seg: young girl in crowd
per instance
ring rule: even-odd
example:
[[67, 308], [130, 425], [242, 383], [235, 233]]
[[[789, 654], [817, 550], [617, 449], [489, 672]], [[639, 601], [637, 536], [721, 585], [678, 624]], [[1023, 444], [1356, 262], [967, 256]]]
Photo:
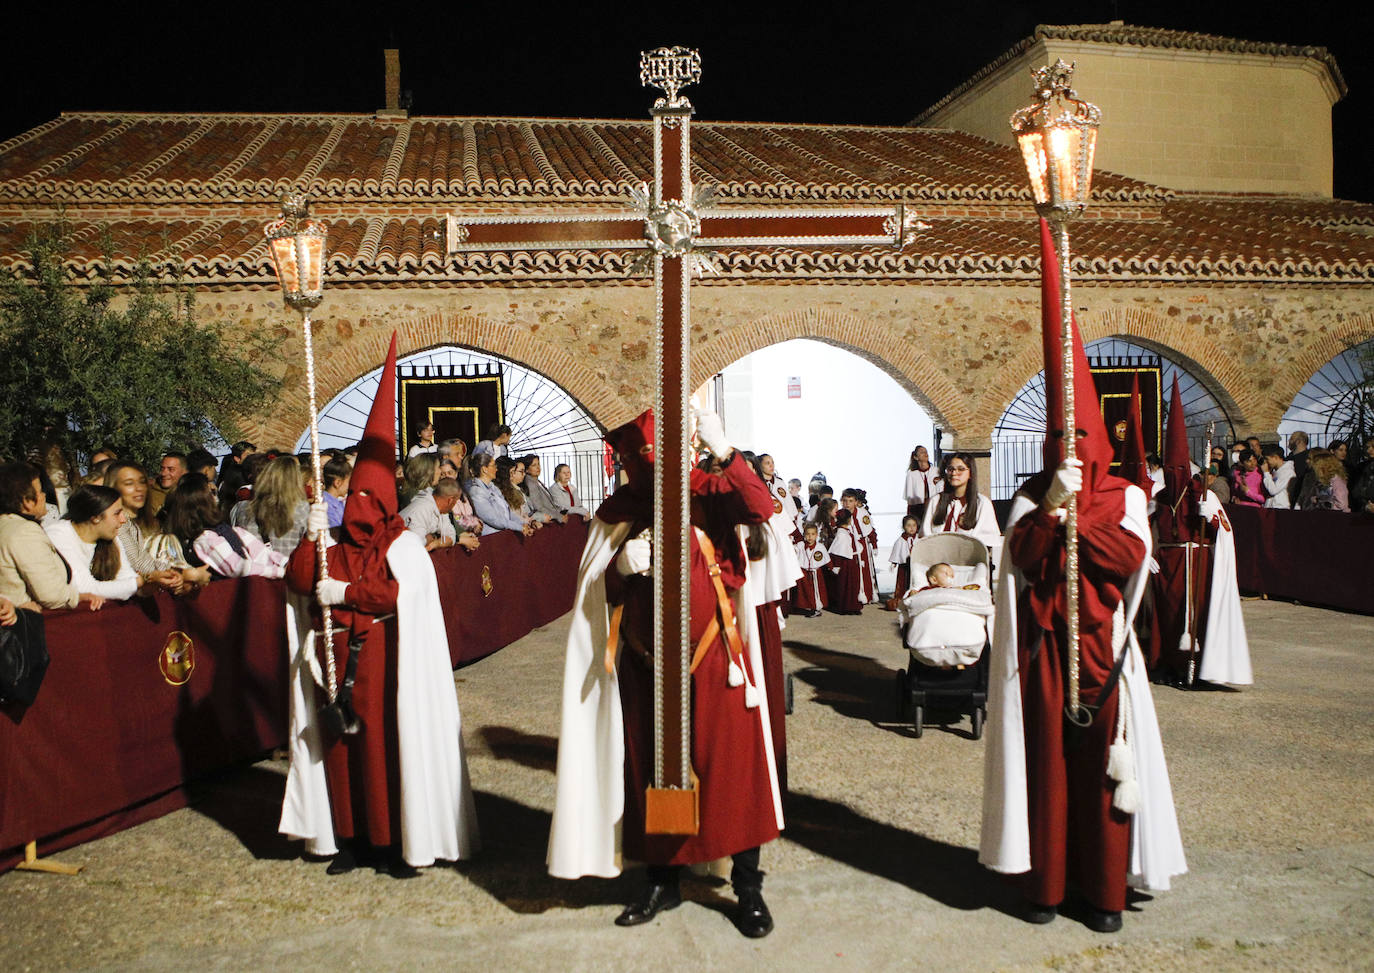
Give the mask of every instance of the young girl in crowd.
[[838, 614], [859, 615], [866, 600], [864, 591], [872, 589], [871, 578], [867, 578], [867, 562], [864, 556], [864, 541], [854, 524], [852, 511], [848, 507], [838, 510], [835, 516], [835, 537], [829, 549], [832, 562], [830, 580], [829, 609]]
[[818, 617], [828, 604], [827, 589], [824, 578], [831, 563], [829, 552], [819, 541], [818, 527], [814, 524], [806, 524], [803, 530], [803, 540], [797, 543], [796, 550], [798, 560], [804, 573], [793, 592], [793, 608], [796, 613], [808, 617]]
[[[889, 562], [896, 569], [896, 579], [894, 589], [894, 600], [898, 600], [907, 593], [910, 583], [909, 571], [912, 546], [918, 538], [919, 522], [915, 516], [909, 514], [903, 518], [902, 524], [903, 532], [895, 542], [889, 556]], [[896, 610], [895, 604], [888, 604], [888, 610]]]

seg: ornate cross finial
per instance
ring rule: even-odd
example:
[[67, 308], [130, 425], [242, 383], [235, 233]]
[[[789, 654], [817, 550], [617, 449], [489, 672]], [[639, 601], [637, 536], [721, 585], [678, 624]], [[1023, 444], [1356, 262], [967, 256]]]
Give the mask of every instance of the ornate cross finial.
[[1077, 96], [1071, 85], [1076, 63], [1066, 63], [1060, 58], [1053, 64], [1033, 69], [1032, 74], [1037, 96], [1042, 100], [1046, 101], [1058, 94], [1075, 101]]
[[664, 47], [641, 53], [640, 66], [641, 85], [658, 87], [665, 92], [666, 97], [658, 99], [653, 108], [692, 109], [690, 101], [679, 95], [680, 89], [690, 84], [699, 83], [701, 76], [701, 59], [697, 50], [679, 46], [670, 48]]

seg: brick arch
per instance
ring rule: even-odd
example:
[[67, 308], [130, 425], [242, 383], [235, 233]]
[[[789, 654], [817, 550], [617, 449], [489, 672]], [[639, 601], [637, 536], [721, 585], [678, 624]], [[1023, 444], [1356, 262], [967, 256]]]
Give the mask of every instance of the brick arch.
[[[1257, 413], [1262, 413], [1267, 399], [1254, 390], [1245, 372], [1233, 359], [1228, 348], [1205, 336], [1200, 329], [1181, 329], [1175, 320], [1139, 308], [1112, 309], [1100, 313], [1088, 312], [1077, 315], [1084, 343], [1110, 338], [1122, 338], [1169, 358], [1187, 371], [1211, 394], [1230, 417], [1238, 431], [1248, 429]], [[1004, 379], [984, 396], [985, 405], [996, 408], [989, 428], [993, 428], [1017, 394], [1043, 367], [1041, 348], [1037, 341], [1034, 354], [1026, 353], [1004, 371]]]
[[691, 385], [695, 388], [729, 365], [755, 351], [788, 340], [807, 338], [825, 342], [860, 356], [884, 371], [908, 392], [938, 426], [956, 434], [969, 429], [968, 398], [938, 367], [932, 357], [922, 354], [915, 345], [886, 328], [857, 315], [812, 308], [771, 314], [721, 331], [693, 344], [691, 359]]
[[[610, 428], [635, 416], [634, 407], [615, 395], [607, 381], [565, 351], [519, 327], [472, 314], [440, 312], [401, 320], [362, 321], [348, 337], [323, 345], [316, 357], [317, 402], [321, 407], [363, 375], [384, 363], [392, 331], [396, 330], [398, 358], [444, 345], [457, 345], [501, 356], [531, 369], [559, 385], [603, 427]], [[308, 406], [300, 368], [289, 368], [282, 402], [272, 417], [263, 423], [260, 435], [263, 441], [293, 443], [308, 423]]]
[[[1374, 339], [1374, 312], [1359, 312], [1340, 318], [1330, 330], [1323, 331], [1291, 359], [1288, 367], [1275, 377], [1272, 395], [1280, 416], [1291, 407], [1299, 391], [1316, 373], [1333, 358], [1363, 342]], [[1277, 419], [1269, 425], [1277, 427]]]

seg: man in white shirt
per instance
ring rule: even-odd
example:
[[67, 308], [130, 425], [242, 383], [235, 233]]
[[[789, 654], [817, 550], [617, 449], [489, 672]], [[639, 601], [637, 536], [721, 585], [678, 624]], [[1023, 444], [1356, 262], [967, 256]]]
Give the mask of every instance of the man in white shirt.
[[1262, 479], [1266, 500], [1263, 507], [1271, 509], [1291, 509], [1288, 486], [1296, 475], [1293, 462], [1285, 459], [1282, 450], [1277, 444], [1262, 447], [1264, 472]]
[[408, 529], [424, 540], [427, 551], [453, 546], [456, 542], [470, 549], [477, 547], [477, 538], [469, 530], [460, 537], [449, 515], [457, 502], [461, 490], [454, 479], [441, 479], [431, 491], [421, 491], [400, 513]]

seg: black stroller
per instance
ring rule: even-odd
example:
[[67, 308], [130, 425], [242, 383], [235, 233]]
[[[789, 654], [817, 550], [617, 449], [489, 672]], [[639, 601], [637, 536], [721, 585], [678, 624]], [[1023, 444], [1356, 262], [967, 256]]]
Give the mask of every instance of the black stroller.
[[[898, 592], [901, 608], [900, 636], [911, 657], [907, 668], [895, 674], [898, 719], [910, 716], [916, 737], [921, 737], [928, 708], [972, 717], [972, 738], [981, 739], [986, 715], [989, 656], [988, 646], [992, 610], [990, 553], [985, 545], [973, 537], [947, 532], [918, 540], [913, 547], [909, 565], [912, 588], [921, 587], [931, 566], [944, 562], [954, 569], [956, 587], [914, 593]], [[965, 590], [963, 585], [978, 585], [977, 590]]]

